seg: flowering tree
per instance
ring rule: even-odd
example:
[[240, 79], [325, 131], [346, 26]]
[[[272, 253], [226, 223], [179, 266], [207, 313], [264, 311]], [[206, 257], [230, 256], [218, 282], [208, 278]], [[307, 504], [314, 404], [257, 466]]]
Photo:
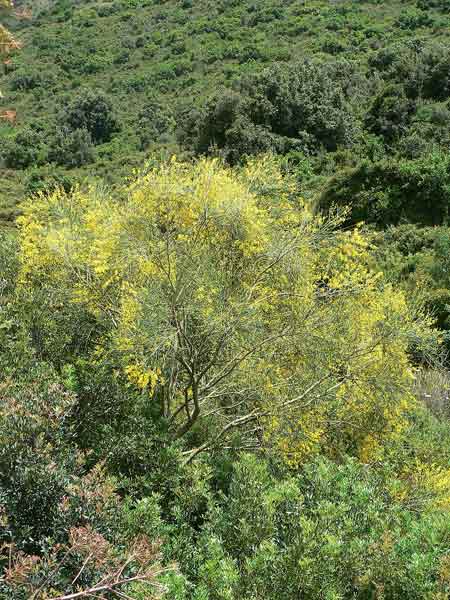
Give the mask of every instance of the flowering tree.
[[236, 172], [223, 168], [217, 161], [205, 160], [191, 166], [174, 161], [140, 175], [127, 191], [127, 198], [122, 203], [95, 190], [68, 195], [60, 191], [29, 203], [21, 220], [22, 258], [21, 281], [25, 293], [40, 294], [50, 311], [56, 306], [81, 310], [74, 336], [83, 337], [83, 323], [92, 330], [92, 318], [97, 322], [96, 357], [113, 355], [128, 379], [158, 410], [176, 440], [195, 432], [197, 442], [186, 449], [187, 460], [215, 446], [225, 447], [236, 436], [240, 447], [276, 446], [292, 465], [320, 452], [355, 452], [366, 461], [379, 457], [381, 440], [400, 434], [411, 399], [410, 389], [413, 376], [407, 351], [410, 340], [428, 330], [409, 311], [404, 298], [371, 269], [368, 242], [359, 230], [337, 233], [327, 222], [313, 216], [269, 158]]

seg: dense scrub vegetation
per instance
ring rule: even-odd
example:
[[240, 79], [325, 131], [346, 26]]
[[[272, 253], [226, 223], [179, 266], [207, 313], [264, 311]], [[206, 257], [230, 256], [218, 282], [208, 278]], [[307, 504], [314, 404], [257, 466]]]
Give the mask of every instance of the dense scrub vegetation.
[[[25, 195], [53, 185], [49, 172], [73, 185], [87, 176], [117, 184], [151, 153], [206, 153], [214, 148], [232, 162], [238, 162], [243, 155], [271, 151], [304, 156], [320, 163], [319, 171], [329, 176], [347, 169], [359, 168], [362, 161], [392, 165], [395, 186], [396, 163], [401, 172], [404, 161], [419, 160], [431, 150], [445, 152], [448, 144], [450, 83], [448, 72], [449, 18], [445, 3], [420, 1], [362, 2], [315, 0], [305, 3], [281, 0], [252, 1], [124, 0], [103, 3], [48, 0], [32, 4], [32, 18], [10, 19], [8, 25], [23, 44], [22, 52], [11, 55], [1, 80], [2, 108], [17, 110], [16, 127], [0, 120], [2, 138], [0, 188], [3, 221], [8, 222], [16, 213], [15, 203]], [[305, 182], [304, 194], [320, 192], [325, 182]], [[373, 183], [361, 181], [362, 191]]]
[[377, 1], [187, 0], [43, 1], [11, 7], [1, 0], [0, 52], [6, 60], [1, 78], [0, 223], [0, 599], [69, 600], [83, 597], [186, 600], [248, 600], [447, 599], [450, 594], [450, 380], [447, 369], [450, 346], [450, 161], [450, 3], [446, 0]]
[[[378, 269], [383, 257], [374, 255], [371, 237], [359, 228], [340, 229], [343, 217], [317, 217], [298, 193], [297, 178], [281, 174], [277, 159], [266, 157], [231, 169], [210, 158], [191, 165], [174, 160], [146, 169], [123, 190], [120, 200], [99, 187], [41, 194], [24, 205], [19, 238], [6, 236], [1, 245], [1, 288], [0, 488], [4, 576], [0, 580], [0, 593], [6, 598], [58, 598], [97, 589], [99, 594], [117, 592], [135, 600], [164, 594], [173, 599], [334, 598], [445, 598], [450, 591], [448, 557], [450, 494], [450, 424], [436, 402], [428, 408], [421, 400], [432, 389], [430, 376], [441, 362], [442, 338], [419, 303], [410, 302]], [[413, 226], [395, 241], [400, 250], [414, 234]], [[437, 251], [446, 238], [436, 232], [428, 244]]]

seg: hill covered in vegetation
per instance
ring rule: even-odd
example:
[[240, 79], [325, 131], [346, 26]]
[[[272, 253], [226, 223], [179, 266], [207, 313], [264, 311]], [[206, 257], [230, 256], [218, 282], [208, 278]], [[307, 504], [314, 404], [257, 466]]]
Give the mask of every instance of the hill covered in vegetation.
[[445, 329], [450, 325], [445, 253], [450, 191], [450, 165], [448, 155], [450, 140], [450, 19], [447, 0], [377, 2], [283, 1], [121, 1], [111, 2], [34, 2], [32, 18], [10, 18], [8, 22], [23, 48], [11, 55], [0, 83], [2, 108], [17, 111], [15, 127], [1, 119], [0, 216], [3, 224], [13, 224], [23, 198], [62, 185], [66, 190], [83, 181], [112, 187], [119, 195], [123, 180], [150, 158], [153, 165], [173, 154], [185, 159], [214, 154], [232, 165], [250, 156], [270, 152], [280, 156], [285, 170], [295, 173], [300, 194], [325, 213], [332, 207], [348, 207], [347, 225], [363, 221], [379, 230], [375, 242], [380, 248], [381, 268], [386, 268], [395, 283], [408, 290], [427, 289], [427, 303]]
[[0, 598], [11, 600], [71, 600], [91, 597], [128, 600], [444, 600], [450, 596], [450, 228], [450, 1], [126, 0], [83, 2], [41, 0], [12, 10], [3, 0], [0, 38], [21, 51], [8, 53], [1, 79], [0, 226]]
[[[185, 156], [217, 150], [231, 162], [245, 155], [269, 150], [295, 156], [303, 179], [314, 169], [322, 176], [357, 166], [364, 159], [377, 163], [364, 177], [376, 188], [378, 162], [393, 154], [400, 159], [417, 160], [432, 149], [437, 151], [448, 142], [449, 120], [447, 103], [450, 92], [448, 69], [449, 20], [447, 0], [375, 2], [286, 1], [180, 0], [158, 1], [73, 2], [69, 1], [32, 3], [32, 18], [10, 21], [24, 49], [12, 56], [1, 79], [2, 107], [18, 112], [15, 128], [2, 120], [2, 165], [0, 189], [3, 219], [13, 218], [18, 200], [57, 181], [67, 186], [90, 176], [116, 185], [149, 155], [181, 154]], [[401, 182], [403, 162], [388, 179]], [[381, 214], [371, 218], [385, 221], [400, 218]], [[338, 184], [354, 186], [356, 175]], [[422, 219], [413, 206], [405, 214]], [[357, 203], [365, 180], [354, 195]]]

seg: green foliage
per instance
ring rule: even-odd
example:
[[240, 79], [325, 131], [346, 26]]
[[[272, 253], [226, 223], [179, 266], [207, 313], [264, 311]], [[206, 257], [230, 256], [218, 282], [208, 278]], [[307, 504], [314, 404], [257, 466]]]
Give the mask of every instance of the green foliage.
[[142, 150], [150, 146], [152, 142], [160, 140], [163, 134], [170, 135], [175, 126], [175, 121], [168, 108], [164, 106], [158, 101], [153, 99], [148, 102], [141, 111], [138, 116], [138, 133]]
[[[407, 597], [420, 598], [429, 593], [446, 595], [449, 583], [446, 574], [446, 539], [448, 535], [448, 519], [435, 515], [419, 516], [401, 506], [386, 486], [382, 472], [377, 476], [363, 469], [353, 461], [345, 461], [340, 467], [322, 459], [307, 465], [299, 476], [289, 476], [280, 480], [269, 473], [267, 466], [251, 457], [245, 457], [236, 463], [229, 491], [219, 502], [208, 526], [209, 544], [205, 549], [206, 561], [198, 573], [197, 597], [232, 598], [252, 597], [277, 598], [373, 598], [381, 589], [387, 598]], [[216, 567], [217, 576], [212, 579], [209, 569]]]
[[424, 10], [409, 9], [402, 12], [397, 19], [396, 24], [402, 29], [408, 29], [413, 30], [426, 27], [431, 27], [434, 23], [433, 17], [429, 13], [428, 11]]
[[343, 90], [331, 79], [332, 67], [306, 61], [294, 65], [276, 66], [241, 81], [239, 92], [219, 93], [216, 99], [211, 100], [202, 117], [194, 116], [196, 130], [194, 144], [197, 153], [206, 153], [211, 146], [222, 150], [229, 161], [236, 162], [241, 156], [270, 151], [285, 153], [290, 150], [305, 151], [316, 151], [322, 147], [331, 150], [351, 144], [355, 134], [350, 109]]
[[[407, 159], [428, 152], [432, 146], [447, 148], [449, 124], [428, 124], [425, 132], [415, 123], [414, 104], [419, 110], [430, 101], [448, 100], [448, 58], [445, 1], [427, 2], [341, 2], [336, 6], [322, 0], [313, 0], [306, 6], [278, 0], [227, 2], [204, 0], [192, 4], [171, 0], [164, 2], [63, 3], [35, 7], [32, 18], [10, 22], [24, 46], [5, 67], [2, 107], [16, 109], [20, 128], [26, 131], [36, 123], [41, 127], [38, 153], [15, 146], [0, 176], [0, 193], [4, 199], [0, 217], [11, 220], [29, 179], [28, 169], [36, 169], [58, 159], [58, 148], [65, 148], [58, 163], [70, 173], [67, 177], [79, 179], [94, 172], [116, 185], [142, 162], [144, 155], [161, 148], [162, 154], [219, 151], [235, 164], [243, 155], [264, 152], [320, 152], [351, 147], [354, 156], [371, 157], [362, 151], [366, 116], [375, 102], [381, 104], [373, 128], [386, 138], [389, 148]], [[86, 139], [77, 129], [86, 129], [99, 150], [93, 157]], [[398, 87], [398, 96], [384, 97], [382, 90], [391, 83]], [[308, 182], [307, 195], [315, 195], [322, 180]], [[0, 124], [4, 138], [15, 138], [8, 125]], [[332, 156], [328, 161], [330, 175], [343, 165], [334, 165]], [[115, 148], [101, 148], [113, 135]], [[74, 134], [59, 135], [67, 126]], [[103, 125], [93, 123], [106, 118]]]
[[445, 12], [450, 8], [450, 4], [448, 0], [418, 0], [417, 3], [418, 8], [424, 10], [436, 8], [443, 12]]
[[390, 143], [400, 138], [406, 132], [416, 108], [415, 103], [407, 97], [402, 87], [398, 86], [390, 86], [376, 97], [367, 115], [366, 122], [368, 130], [383, 137], [386, 142]]
[[59, 171], [52, 166], [51, 168], [47, 167], [31, 170], [31, 171], [26, 182], [25, 193], [27, 197], [39, 193], [49, 193], [55, 191], [56, 188], [61, 188], [68, 192], [72, 189], [74, 184], [70, 177], [63, 172]]
[[[60, 116], [60, 121], [73, 131], [81, 130], [76, 139], [75, 138], [69, 143], [82, 143], [86, 145], [86, 135], [83, 130], [91, 136], [93, 142], [97, 144], [109, 141], [113, 133], [117, 132], [119, 128], [118, 122], [113, 114], [111, 102], [104, 94], [89, 90], [83, 90], [80, 94], [73, 99], [64, 109]], [[72, 166], [80, 166], [76, 164]]]
[[[386, 231], [377, 233], [375, 240], [377, 249], [376, 258], [380, 266], [389, 276], [396, 285], [404, 287], [410, 295], [421, 295], [421, 301], [425, 303], [428, 309], [434, 316], [439, 327], [447, 333], [450, 328], [450, 320], [449, 311], [450, 299], [448, 291], [450, 284], [448, 273], [449, 227], [422, 228], [417, 226], [407, 224], [396, 227], [390, 227]], [[449, 343], [448, 334], [445, 335], [447, 349]]]
[[60, 504], [76, 469], [76, 453], [71, 441], [71, 433], [68, 424], [68, 417], [75, 399], [61, 387], [49, 369], [37, 365], [34, 369], [30, 368], [26, 379], [14, 372], [10, 375], [14, 380], [4, 381], [1, 390], [1, 404], [0, 425], [1, 429], [0, 462], [1, 469], [0, 494], [2, 504], [8, 524], [3, 541], [17, 540], [23, 549], [36, 551], [43, 536], [53, 536], [57, 539], [60, 533]]
[[61, 166], [66, 166], [70, 168], [79, 167], [94, 161], [94, 154], [91, 135], [87, 129], [83, 128], [77, 128], [73, 130], [62, 128], [57, 133], [52, 141], [51, 147], [49, 153], [49, 160]]
[[387, 159], [377, 163], [363, 162], [358, 167], [342, 172], [331, 180], [321, 196], [320, 206], [326, 210], [334, 204], [350, 206], [349, 220], [354, 223], [364, 221], [375, 224], [380, 227], [405, 221], [427, 225], [447, 223], [450, 197], [449, 178], [450, 164], [446, 155], [439, 151], [427, 156], [411, 161]]
[[1, 150], [1, 155], [6, 167], [11, 168], [19, 169], [43, 163], [45, 150], [42, 141], [42, 136], [40, 131], [32, 128], [24, 128], [10, 138], [6, 139]]

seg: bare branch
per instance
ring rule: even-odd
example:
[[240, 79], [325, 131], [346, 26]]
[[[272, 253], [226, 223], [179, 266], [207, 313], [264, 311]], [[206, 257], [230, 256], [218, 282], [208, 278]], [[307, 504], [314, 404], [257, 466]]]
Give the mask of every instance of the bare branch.
[[156, 571], [145, 572], [131, 577], [125, 577], [116, 581], [110, 581], [106, 583], [94, 585], [93, 587], [66, 595], [58, 596], [48, 600], [75, 600], [79, 598], [85, 598], [96, 595], [97, 593], [108, 592], [115, 594], [121, 591], [116, 589], [122, 586], [138, 581], [144, 582], [148, 585], [155, 587], [162, 592], [166, 591], [166, 587], [153, 580], [154, 578], [163, 573], [168, 572], [172, 568], [163, 568]]

